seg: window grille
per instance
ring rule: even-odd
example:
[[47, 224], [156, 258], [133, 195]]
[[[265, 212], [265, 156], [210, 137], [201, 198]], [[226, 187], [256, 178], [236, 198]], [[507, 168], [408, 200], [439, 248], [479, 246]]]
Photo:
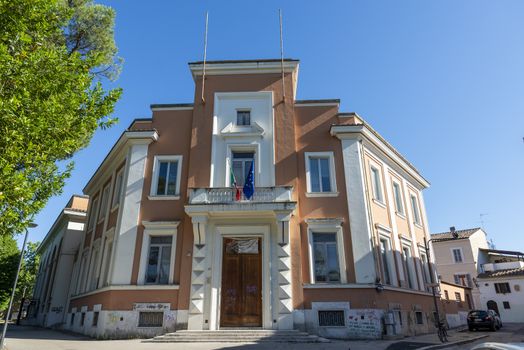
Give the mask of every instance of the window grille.
[[163, 312], [139, 312], [139, 318], [138, 327], [162, 327], [163, 325]]
[[345, 325], [344, 310], [319, 310], [318, 312], [319, 326], [324, 327], [344, 327]]

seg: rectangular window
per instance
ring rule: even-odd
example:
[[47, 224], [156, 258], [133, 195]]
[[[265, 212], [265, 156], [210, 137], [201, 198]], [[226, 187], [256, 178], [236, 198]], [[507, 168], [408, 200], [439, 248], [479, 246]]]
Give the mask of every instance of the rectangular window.
[[75, 317], [76, 313], [72, 313], [71, 315], [71, 319], [70, 323], [72, 327], [74, 324]]
[[251, 117], [250, 111], [237, 111], [237, 125], [240, 126], [247, 126], [251, 125], [250, 120], [250, 115]]
[[151, 284], [168, 284], [169, 280], [171, 255], [172, 236], [151, 236], [150, 239], [149, 253], [147, 262], [146, 283]]
[[163, 312], [139, 312], [139, 316], [138, 327], [162, 327], [163, 325]]
[[319, 327], [345, 327], [344, 311], [342, 310], [319, 310], [318, 313]]
[[372, 182], [373, 194], [373, 198], [378, 201], [382, 202], [383, 201], [383, 197], [381, 181], [381, 176], [380, 172], [377, 168], [373, 167], [371, 167]]
[[[253, 152], [238, 152], [236, 151], [232, 153], [232, 169], [237, 188], [238, 187], [243, 187], [247, 178], [252, 164], [254, 167], [255, 153]], [[235, 185], [232, 182], [231, 186]]]
[[409, 288], [414, 288], [415, 283], [414, 280], [414, 273], [411, 259], [411, 255], [410, 248], [408, 247], [403, 247], [403, 258], [404, 268], [406, 272], [407, 276], [407, 280]]
[[384, 279], [383, 282], [388, 285], [391, 284], [391, 280], [389, 262], [388, 260], [390, 252], [389, 249], [389, 243], [387, 239], [380, 239], [380, 245], [381, 261]]
[[97, 288], [97, 270], [98, 254], [98, 250], [94, 250], [93, 253], [91, 260], [91, 270], [90, 275], [89, 290], [93, 290]]
[[177, 188], [177, 182], [179, 161], [158, 161], [158, 171], [156, 191], [156, 195], [161, 196], [166, 196], [170, 195], [173, 196], [178, 195]]
[[428, 288], [427, 286], [430, 282], [431, 284], [431, 278], [429, 270], [429, 265], [426, 254], [424, 253], [420, 253], [420, 257], [422, 266], [423, 273], [422, 273], [424, 285]]
[[104, 263], [105, 264], [102, 279], [102, 285], [106, 287], [109, 283], [108, 284], [109, 278], [109, 269], [111, 261], [111, 257], [113, 244], [113, 242], [111, 241], [107, 243], [105, 260]]
[[116, 207], [120, 203], [121, 195], [122, 195], [123, 183], [124, 169], [122, 169], [117, 173], [116, 177], [115, 186], [112, 203], [112, 208]]
[[444, 299], [449, 300], [449, 294], [447, 290], [444, 291], [445, 297], [446, 298]]
[[420, 213], [419, 209], [418, 200], [416, 196], [412, 194], [413, 195], [410, 195], [411, 202], [413, 213], [413, 217], [414, 223], [419, 225], [421, 224]]
[[494, 283], [496, 292], [498, 294], [504, 294], [511, 293], [511, 291], [509, 283]]
[[100, 221], [105, 217], [107, 208], [108, 207], [108, 203], [110, 199], [110, 186], [109, 184], [104, 187], [101, 200], [101, 205], [98, 217], [98, 221]]
[[395, 203], [397, 213], [400, 214], [404, 215], [404, 210], [402, 196], [402, 192], [400, 186], [400, 184], [396, 182], [393, 182], [393, 187]]
[[97, 311], [98, 312], [94, 312], [93, 315], [92, 325], [93, 327], [97, 327], [98, 323], [99, 316], [99, 312]]
[[81, 313], [81, 317], [80, 326], [84, 326], [85, 320], [85, 315], [86, 315], [85, 313]]
[[334, 233], [312, 233], [313, 241], [313, 246], [315, 282], [340, 282], [340, 270], [336, 234]]
[[94, 227], [98, 211], [98, 204], [99, 202], [98, 197], [94, 199], [90, 209], [88, 225], [88, 231], [92, 230]]
[[[457, 248], [453, 248], [455, 249], [452, 249], [454, 261], [456, 263], [462, 263], [463, 261], [462, 257], [462, 253], [461, 249]], [[457, 282], [455, 283], [459, 284], [461, 283]]]
[[510, 309], [510, 303], [507, 301], [503, 301], [503, 305], [504, 309]]
[[423, 319], [423, 313], [419, 311], [416, 311], [415, 313], [416, 319], [416, 323], [420, 325], [423, 324], [424, 324]]
[[461, 294], [459, 292], [455, 292], [455, 298], [456, 302], [460, 303], [461, 301], [462, 303]]
[[329, 157], [324, 157], [311, 156], [309, 159], [310, 183], [310, 188], [311, 192], [331, 192], [332, 190]]

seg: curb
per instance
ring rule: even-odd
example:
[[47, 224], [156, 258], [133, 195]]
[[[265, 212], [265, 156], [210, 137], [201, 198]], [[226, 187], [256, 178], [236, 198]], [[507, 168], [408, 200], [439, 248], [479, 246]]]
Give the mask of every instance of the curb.
[[490, 335], [480, 335], [482, 336], [477, 336], [472, 338], [460, 340], [458, 341], [441, 344], [433, 345], [420, 348], [417, 350], [425, 350], [442, 349], [453, 346], [458, 345], [469, 343], [481, 339], [488, 337]]

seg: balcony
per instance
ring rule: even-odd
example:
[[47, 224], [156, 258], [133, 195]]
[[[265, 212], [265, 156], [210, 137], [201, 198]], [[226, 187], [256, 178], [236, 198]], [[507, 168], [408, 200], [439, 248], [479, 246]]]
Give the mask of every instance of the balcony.
[[233, 188], [201, 188], [191, 189], [189, 201], [189, 205], [200, 204], [235, 204], [266, 203], [270, 203], [291, 202], [292, 186], [280, 186], [278, 187], [256, 187], [253, 195], [251, 199], [247, 199], [242, 192], [242, 189], [239, 189], [240, 193], [240, 197], [237, 201], [237, 191]]
[[195, 188], [190, 190], [189, 199], [189, 203], [185, 207], [186, 213], [191, 216], [197, 215], [220, 216], [226, 216], [235, 217], [243, 213], [252, 216], [269, 216], [274, 217], [276, 213], [293, 211], [297, 205], [292, 199], [293, 186], [279, 186], [277, 187], [256, 187], [252, 198], [247, 199], [240, 188], [240, 197], [237, 201], [236, 189], [232, 188]]

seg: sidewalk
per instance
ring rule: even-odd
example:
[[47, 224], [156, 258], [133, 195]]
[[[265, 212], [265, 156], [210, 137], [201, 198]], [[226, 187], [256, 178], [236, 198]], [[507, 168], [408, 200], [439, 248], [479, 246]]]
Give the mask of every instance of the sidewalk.
[[[441, 344], [436, 334], [429, 334], [394, 340], [341, 341], [334, 340], [329, 343], [157, 343], [145, 343], [140, 339], [118, 340], [96, 340], [80, 335], [35, 327], [11, 325], [8, 330], [7, 349], [12, 350], [38, 349], [43, 350], [91, 350], [95, 348], [99, 350], [113, 350], [117, 349], [136, 350], [208, 350], [215, 349], [270, 350], [392, 350], [420, 349], [428, 346], [440, 346]], [[455, 330], [451, 330], [448, 337], [450, 342], [445, 345], [454, 346], [452, 342], [474, 340], [487, 334], [482, 332], [459, 332]]]

